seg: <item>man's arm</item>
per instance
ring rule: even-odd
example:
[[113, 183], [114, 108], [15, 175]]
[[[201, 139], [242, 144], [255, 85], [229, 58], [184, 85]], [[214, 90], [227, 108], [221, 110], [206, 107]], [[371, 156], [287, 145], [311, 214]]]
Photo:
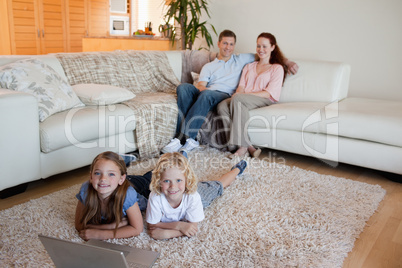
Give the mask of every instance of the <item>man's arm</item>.
[[207, 82], [203, 81], [201, 81], [197, 83], [196, 87], [199, 91], [203, 91], [209, 89], [205, 86], [207, 86]]
[[290, 59], [285, 59], [285, 64], [288, 68], [288, 73], [295, 74], [298, 72], [299, 67], [295, 62], [288, 60]]

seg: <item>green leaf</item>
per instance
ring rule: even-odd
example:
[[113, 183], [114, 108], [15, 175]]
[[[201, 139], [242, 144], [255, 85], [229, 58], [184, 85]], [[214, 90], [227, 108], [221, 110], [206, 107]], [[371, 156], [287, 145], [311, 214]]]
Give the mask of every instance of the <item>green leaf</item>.
[[[167, 10], [164, 16], [165, 21], [170, 21], [172, 18], [180, 27], [180, 31], [184, 33], [184, 37], [180, 36], [179, 38], [184, 40], [184, 49], [187, 48], [191, 49], [194, 42], [197, 38], [205, 39], [209, 49], [213, 44], [211, 35], [206, 26], [207, 22], [206, 21], [200, 22], [200, 18], [204, 12], [210, 17], [207, 0], [172, 0], [167, 6]], [[170, 39], [173, 46], [175, 41], [177, 34], [178, 27], [173, 27], [173, 32]], [[211, 28], [213, 34], [218, 35], [213, 25], [208, 24]]]

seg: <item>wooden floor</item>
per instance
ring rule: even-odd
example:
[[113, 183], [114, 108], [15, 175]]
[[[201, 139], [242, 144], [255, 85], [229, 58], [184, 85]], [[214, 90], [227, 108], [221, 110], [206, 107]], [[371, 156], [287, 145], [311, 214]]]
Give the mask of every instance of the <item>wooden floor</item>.
[[[278, 163], [284, 163], [290, 166], [295, 166], [322, 174], [331, 175], [382, 186], [387, 192], [385, 199], [381, 202], [377, 212], [369, 219], [364, 230], [356, 241], [353, 251], [350, 252], [344, 263], [344, 267], [352, 268], [365, 267], [363, 268], [380, 267], [388, 268], [397, 267], [402, 267], [402, 184], [390, 180], [386, 178], [379, 172], [368, 169], [342, 164], [334, 167], [316, 159], [277, 151], [264, 150], [260, 157]], [[18, 204], [25, 202], [31, 199], [37, 198], [82, 182], [88, 179], [89, 167], [85, 167], [73, 171], [51, 177], [51, 178], [30, 183], [27, 190], [23, 193], [4, 199], [0, 199], [0, 210], [6, 209]]]

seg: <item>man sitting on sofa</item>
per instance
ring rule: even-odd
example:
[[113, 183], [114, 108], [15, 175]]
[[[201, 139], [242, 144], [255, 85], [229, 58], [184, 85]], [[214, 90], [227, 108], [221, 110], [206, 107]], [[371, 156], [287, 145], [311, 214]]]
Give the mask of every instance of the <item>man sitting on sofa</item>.
[[[182, 84], [177, 87], [177, 102], [179, 111], [176, 130], [176, 136], [171, 142], [162, 149], [162, 153], [175, 152], [180, 150], [184, 150], [188, 152], [199, 146], [199, 142], [195, 140], [199, 130], [204, 122], [208, 112], [215, 108], [219, 102], [230, 97], [237, 87], [243, 67], [255, 59], [255, 55], [251, 53], [233, 55], [236, 42], [236, 36], [231, 30], [225, 30], [220, 33], [218, 40], [218, 44], [219, 52], [217, 58], [213, 61], [204, 65], [199, 76], [199, 81], [196, 86], [186, 83]], [[289, 65], [289, 70], [293, 73], [297, 72], [298, 67], [296, 63], [287, 60], [286, 66]]]

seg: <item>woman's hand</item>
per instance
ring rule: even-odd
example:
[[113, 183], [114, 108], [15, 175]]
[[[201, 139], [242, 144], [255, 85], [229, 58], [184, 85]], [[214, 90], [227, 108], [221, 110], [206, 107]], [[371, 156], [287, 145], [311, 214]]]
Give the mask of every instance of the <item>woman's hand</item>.
[[239, 93], [245, 93], [245, 88], [242, 86], [238, 86], [235, 92], [232, 96]]

